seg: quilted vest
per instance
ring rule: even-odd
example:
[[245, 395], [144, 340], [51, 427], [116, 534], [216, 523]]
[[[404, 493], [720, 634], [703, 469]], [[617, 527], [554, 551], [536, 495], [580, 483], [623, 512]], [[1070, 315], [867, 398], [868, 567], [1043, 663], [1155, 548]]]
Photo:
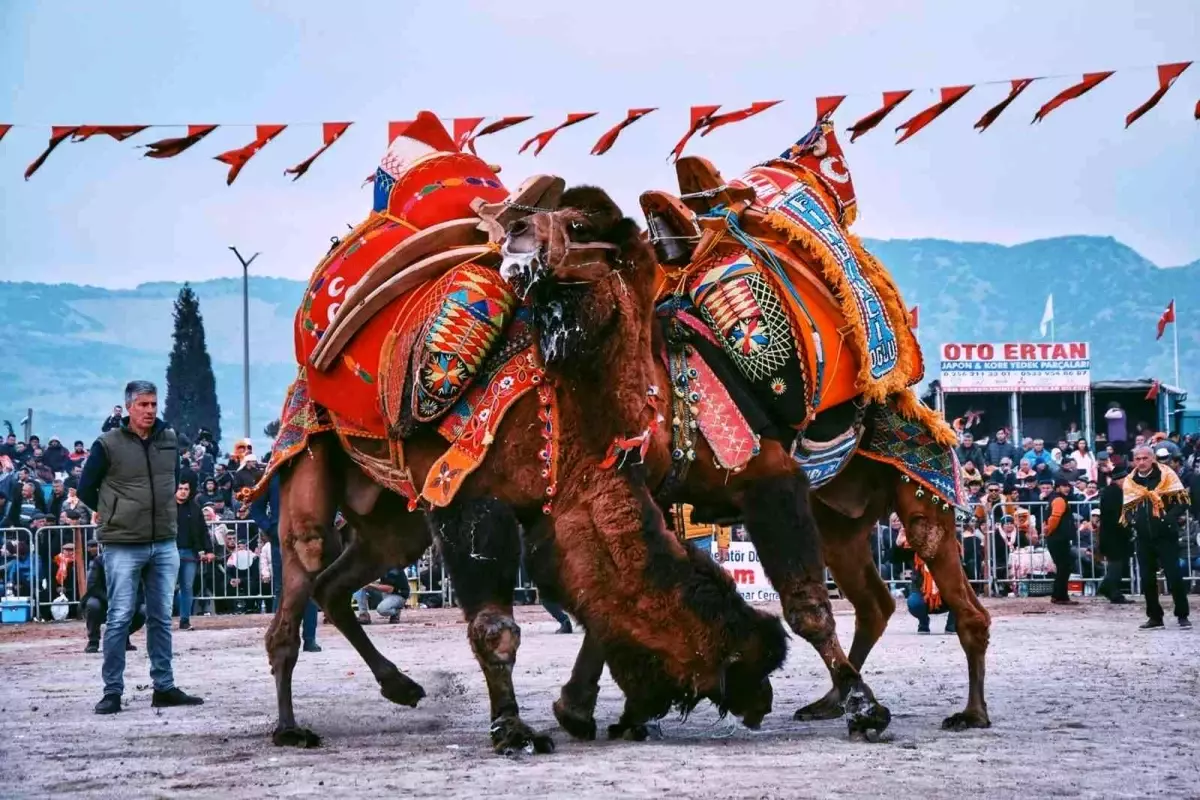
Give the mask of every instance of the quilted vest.
[[99, 439], [106, 452], [108, 468], [99, 490], [99, 508], [100, 522], [97, 539], [104, 544], [132, 544], [175, 539], [177, 522], [174, 496], [176, 488], [176, 466], [179, 457], [175, 432], [159, 421], [149, 439], [143, 440], [125, 426], [105, 432]]

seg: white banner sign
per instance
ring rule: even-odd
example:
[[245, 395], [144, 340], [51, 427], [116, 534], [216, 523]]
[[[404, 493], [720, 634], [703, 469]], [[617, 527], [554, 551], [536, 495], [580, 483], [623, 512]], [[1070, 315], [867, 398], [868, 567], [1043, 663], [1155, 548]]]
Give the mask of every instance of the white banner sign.
[[[731, 542], [726, 560], [720, 564], [732, 577], [742, 598], [749, 603], [759, 603], [778, 602], [779, 596], [768, 581], [753, 544], [746, 542]], [[712, 554], [715, 561], [718, 557], [717, 544], [715, 539], [712, 544]]]
[[955, 392], [1041, 392], [1086, 391], [1090, 384], [1090, 350], [1088, 342], [1046, 343], [973, 343], [954, 342], [941, 345], [941, 384], [943, 389]]

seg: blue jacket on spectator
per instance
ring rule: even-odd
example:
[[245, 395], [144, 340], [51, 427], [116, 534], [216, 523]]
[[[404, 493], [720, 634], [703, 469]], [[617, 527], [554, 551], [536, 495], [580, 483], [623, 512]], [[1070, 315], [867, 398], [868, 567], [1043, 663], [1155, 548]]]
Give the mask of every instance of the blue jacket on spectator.
[[1055, 467], [1050, 451], [1043, 448], [1042, 453], [1039, 455], [1033, 450], [1026, 451], [1022, 456], [1022, 460], [1028, 461], [1036, 468], [1040, 462], [1051, 468]]
[[280, 499], [280, 480], [278, 472], [271, 477], [267, 490], [252, 502], [250, 509], [250, 516], [257, 525], [258, 529], [266, 534], [269, 540], [279, 545], [278, 530]]

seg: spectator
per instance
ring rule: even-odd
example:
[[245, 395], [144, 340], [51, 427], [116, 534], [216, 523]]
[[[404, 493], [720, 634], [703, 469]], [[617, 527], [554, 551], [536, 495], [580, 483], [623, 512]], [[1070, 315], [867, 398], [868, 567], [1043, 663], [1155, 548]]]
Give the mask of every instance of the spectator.
[[998, 480], [1002, 487], [1008, 487], [1016, 484], [1017, 474], [1013, 468], [1014, 460], [1006, 456], [1001, 458], [998, 466], [994, 469], [990, 475], [991, 478]]
[[182, 456], [179, 461], [179, 481], [188, 485], [192, 496], [198, 493], [199, 476], [193, 468], [191, 460], [186, 456]]
[[51, 519], [58, 520], [62, 514], [65, 501], [67, 497], [63, 479], [55, 479], [52, 483], [51, 495], [47, 503], [46, 513]]
[[191, 497], [191, 487], [185, 482], [179, 482], [175, 494], [177, 517], [177, 533], [176, 544], [179, 555], [178, 590], [179, 630], [191, 630], [190, 620], [193, 603], [193, 589], [196, 578], [197, 565], [204, 560], [210, 547], [207, 526], [200, 508]]
[[1068, 423], [1067, 430], [1063, 440], [1069, 447], [1073, 447], [1076, 442], [1084, 440], [1083, 434], [1079, 427], [1079, 422], [1072, 421]]
[[1117, 402], [1110, 402], [1104, 415], [1107, 432], [1106, 438], [1108, 442], [1127, 442], [1128, 435], [1126, 414]]
[[1077, 468], [1085, 474], [1088, 479], [1093, 481], [1097, 479], [1097, 463], [1095, 458], [1092, 454], [1086, 441], [1082, 439], [1075, 441], [1075, 451], [1071, 454]]
[[78, 489], [79, 481], [82, 476], [82, 472], [83, 462], [79, 462], [72, 465], [69, 476], [65, 481], [65, 485], [69, 488]]
[[102, 433], [106, 433], [111, 430], [117, 429], [122, 426], [124, 415], [123, 409], [121, 405], [116, 405], [113, 409], [113, 413], [102, 423]]
[[386, 618], [389, 624], [398, 623], [401, 610], [410, 597], [410, 588], [405, 570], [401, 568], [392, 568], [379, 580], [369, 584], [354, 594], [358, 609], [358, 621], [363, 624], [371, 624], [369, 611], [370, 603], [373, 599], [377, 605], [376, 610], [379, 615]]
[[0, 455], [7, 456], [15, 462], [17, 454], [17, 437], [13, 432], [7, 435], [3, 445], [0, 445]]
[[1051, 454], [1045, 450], [1043, 439], [1034, 439], [1031, 448], [1022, 455], [1022, 459], [1029, 462], [1036, 471], [1040, 468], [1048, 468], [1052, 462]]
[[203, 507], [213, 502], [219, 497], [223, 500], [223, 496], [221, 496], [217, 488], [215, 478], [209, 477], [203, 481], [203, 482], [196, 500], [199, 506]]
[[944, 604], [938, 588], [931, 574], [923, 561], [908, 544], [906, 534], [902, 531], [893, 550], [893, 561], [898, 564], [912, 563], [912, 578], [907, 603], [909, 611], [918, 621], [918, 634], [930, 634], [930, 615], [934, 614], [947, 613], [945, 633], [956, 633], [956, 621], [954, 613]]
[[263, 472], [256, 455], [248, 451], [244, 455], [238, 468], [232, 478], [232, 491], [235, 500], [243, 489], [251, 489], [257, 483]]
[[16, 552], [9, 560], [5, 568], [5, 580], [6, 586], [12, 585], [15, 597], [32, 597], [39, 583], [37, 564], [31, 553], [30, 541], [26, 533], [20, 532], [16, 537]]
[[1076, 463], [1070, 455], [1066, 455], [1063, 459], [1060, 465], [1059, 476], [1064, 478], [1073, 484], [1082, 477], [1085, 477], [1083, 472], [1077, 469]]
[[[250, 514], [259, 528], [268, 537], [272, 575], [272, 588], [275, 608], [279, 608], [282, 589], [285, 578], [279, 528], [280, 492], [280, 480], [277, 473], [271, 477], [265, 490], [250, 505]], [[305, 652], [321, 652], [321, 648], [316, 639], [318, 619], [318, 607], [311, 598], [304, 608], [302, 623], [302, 647]]]
[[94, 709], [99, 715], [121, 712], [121, 697], [124, 687], [125, 645], [135, 608], [137, 586], [144, 582], [146, 590], [148, 645], [153, 686], [152, 707], [197, 705], [204, 701], [175, 687], [171, 662], [171, 606], [180, 564], [176, 541], [176, 516], [173, 497], [178, 484], [178, 449], [175, 433], [157, 418], [157, 388], [148, 381], [131, 381], [125, 388], [127, 415], [119, 427], [102, 434], [90, 450], [79, 493], [87, 505], [98, 508], [101, 520], [97, 538], [103, 544], [108, 602], [103, 664], [104, 696]]
[[993, 466], [1000, 465], [1003, 460], [1007, 459], [1010, 467], [1019, 459], [1019, 453], [1015, 445], [1009, 441], [1007, 429], [1001, 428], [995, 432], [992, 439], [987, 446], [986, 457], [987, 464]]
[[76, 488], [72, 487], [66, 489], [66, 496], [62, 504], [62, 509], [63, 513], [76, 512], [83, 518], [86, 519], [90, 518], [90, 511], [79, 497]]
[[214, 465], [214, 477], [216, 482], [217, 488], [223, 499], [224, 504], [227, 506], [232, 503], [232, 475], [229, 473], [224, 464], [218, 463]]
[[82, 466], [87, 456], [87, 450], [85, 444], [82, 440], [75, 440], [72, 451], [68, 457], [71, 468], [77, 465]]
[[45, 495], [34, 481], [28, 480], [21, 484], [20, 493], [10, 504], [9, 516], [6, 522], [6, 527], [19, 527], [28, 528], [32, 523], [35, 514], [44, 514], [47, 510]]
[[570, 618], [565, 611], [562, 606], [547, 599], [542, 599], [541, 604], [546, 611], [559, 623], [559, 628], [554, 632], [557, 634], [569, 634], [573, 633], [573, 627]]
[[[99, 653], [101, 623], [105, 621], [107, 613], [107, 582], [104, 567], [104, 559], [97, 554], [91, 557], [87, 573], [86, 590], [83, 600], [87, 639], [84, 653]], [[137, 648], [130, 641], [131, 635], [143, 627], [146, 617], [144, 584], [138, 583], [136, 608], [132, 617], [125, 643], [125, 651], [133, 651]]]
[[973, 435], [969, 431], [962, 433], [962, 443], [955, 449], [960, 465], [964, 467], [969, 463], [973, 463], [977, 469], [981, 474], [986, 464], [986, 460], [982, 448], [975, 444]]
[[70, 453], [61, 443], [60, 439], [52, 435], [47, 446], [42, 455], [42, 460], [53, 473], [64, 473], [68, 471], [70, 464]]

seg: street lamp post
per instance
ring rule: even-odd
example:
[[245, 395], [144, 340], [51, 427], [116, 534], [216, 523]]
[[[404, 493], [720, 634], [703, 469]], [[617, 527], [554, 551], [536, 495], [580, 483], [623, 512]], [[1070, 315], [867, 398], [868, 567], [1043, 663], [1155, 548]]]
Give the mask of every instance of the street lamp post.
[[249, 333], [248, 270], [249, 266], [260, 253], [256, 253], [248, 259], [243, 258], [235, 247], [231, 246], [229, 248], [235, 255], [243, 267], [243, 403], [244, 425], [244, 437], [250, 438], [250, 391], [249, 368]]

